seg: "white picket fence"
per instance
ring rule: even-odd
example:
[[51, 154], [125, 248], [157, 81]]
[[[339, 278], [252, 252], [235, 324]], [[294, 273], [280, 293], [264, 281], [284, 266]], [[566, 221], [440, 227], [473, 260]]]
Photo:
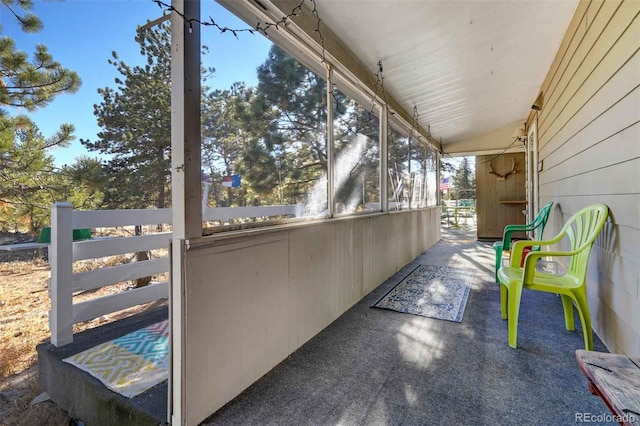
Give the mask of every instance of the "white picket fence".
[[[49, 322], [52, 345], [62, 346], [73, 342], [73, 325], [141, 304], [169, 297], [169, 281], [152, 283], [147, 286], [75, 303], [72, 296], [77, 292], [93, 290], [118, 283], [169, 272], [169, 261], [168, 256], [143, 261], [73, 273], [73, 262], [164, 248], [168, 249], [172, 234], [168, 232], [124, 237], [97, 238], [73, 242], [72, 235], [74, 229], [91, 229], [146, 225], [171, 224], [172, 214], [170, 209], [140, 210], [112, 210], [82, 211], [74, 210], [69, 203], [58, 203], [52, 206], [51, 223], [51, 242], [49, 248], [49, 259], [51, 270], [49, 292], [51, 303]], [[302, 208], [298, 205], [268, 206], [219, 208], [206, 208], [202, 220], [209, 221], [277, 216], [301, 216]]]

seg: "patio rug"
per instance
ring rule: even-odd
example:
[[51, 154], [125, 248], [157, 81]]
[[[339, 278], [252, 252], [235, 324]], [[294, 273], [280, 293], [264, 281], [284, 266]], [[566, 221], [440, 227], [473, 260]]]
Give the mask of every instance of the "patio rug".
[[99, 345], [64, 359], [64, 361], [75, 366], [97, 378], [110, 389], [127, 397], [133, 397], [168, 379], [168, 349], [169, 345], [168, 336], [169, 330], [168, 319]]
[[475, 271], [471, 269], [453, 268], [442, 266], [420, 265], [372, 306], [378, 308], [427, 317], [457, 322], [461, 322]]

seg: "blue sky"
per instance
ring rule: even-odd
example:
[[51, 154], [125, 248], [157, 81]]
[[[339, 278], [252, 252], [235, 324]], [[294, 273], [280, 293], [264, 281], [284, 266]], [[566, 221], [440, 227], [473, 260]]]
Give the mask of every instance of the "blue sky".
[[[43, 21], [44, 29], [36, 34], [25, 34], [20, 30], [12, 16], [0, 6], [0, 19], [2, 23], [2, 34], [14, 39], [17, 47], [31, 55], [36, 44], [45, 44], [54, 58], [64, 66], [76, 71], [82, 80], [82, 86], [76, 94], [59, 96], [49, 105], [30, 115], [46, 136], [56, 131], [61, 123], [70, 123], [76, 126], [75, 139], [69, 148], [58, 148], [52, 151], [57, 165], [71, 164], [78, 155], [99, 156], [98, 152], [87, 152], [79, 142], [79, 138], [95, 140], [99, 129], [93, 111], [93, 105], [102, 101], [96, 90], [102, 87], [115, 87], [114, 79], [118, 74], [113, 65], [107, 63], [114, 49], [123, 61], [130, 65], [142, 63], [143, 58], [139, 53], [139, 45], [134, 39], [137, 26], [162, 16], [162, 9], [150, 0], [73, 0], [64, 2], [35, 0], [33, 12]], [[203, 57], [204, 65], [216, 67], [216, 73], [206, 84], [212, 88], [227, 89], [233, 82], [242, 81], [251, 86], [257, 84], [256, 69], [266, 58], [271, 43], [263, 36], [240, 32], [237, 39], [229, 32], [222, 34], [212, 27], [203, 27], [202, 32], [202, 43], [209, 47], [210, 53]], [[211, 16], [218, 24], [232, 28], [247, 28], [245, 24], [213, 0], [202, 2], [202, 16]]]

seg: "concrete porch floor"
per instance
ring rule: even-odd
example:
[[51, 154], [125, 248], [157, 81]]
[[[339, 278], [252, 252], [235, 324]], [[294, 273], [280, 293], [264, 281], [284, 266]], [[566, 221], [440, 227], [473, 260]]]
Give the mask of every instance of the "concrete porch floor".
[[[476, 241], [475, 229], [443, 228], [442, 241], [419, 257], [381, 285], [319, 334], [228, 404], [206, 420], [205, 425], [347, 425], [530, 424], [549, 425], [575, 424], [576, 413], [608, 414], [608, 409], [598, 397], [592, 396], [575, 360], [574, 350], [583, 348], [582, 332], [578, 324], [576, 332], [565, 331], [561, 300], [554, 295], [526, 291], [523, 297], [519, 330], [519, 350], [510, 349], [507, 342], [507, 322], [500, 319], [499, 286], [493, 282], [494, 253], [490, 244]], [[458, 323], [369, 308], [419, 264], [437, 265], [475, 269], [476, 273], [462, 322]], [[607, 351], [601, 341], [595, 337], [595, 350]]]
[[[476, 242], [474, 229], [443, 228], [442, 241], [386, 281], [320, 333], [203, 423], [207, 425], [303, 425], [360, 424], [364, 425], [505, 424], [575, 424], [577, 413], [608, 414], [608, 409], [598, 397], [592, 396], [575, 360], [574, 350], [583, 348], [582, 332], [578, 323], [576, 332], [565, 331], [561, 301], [554, 295], [524, 291], [519, 328], [519, 350], [511, 349], [507, 343], [507, 322], [500, 319], [499, 288], [493, 281], [493, 251], [490, 243]], [[419, 264], [474, 268], [476, 272], [462, 322], [457, 323], [369, 308]], [[85, 373], [65, 364], [65, 374], [72, 379], [71, 386], [102, 395], [112, 401], [110, 413], [121, 411], [135, 424], [134, 417], [160, 423], [166, 412], [166, 383], [131, 400], [119, 398]], [[55, 360], [48, 359], [40, 381], [50, 387], [57, 385], [46, 375], [55, 369]], [[601, 341], [594, 336], [596, 351], [607, 351]], [[51, 355], [46, 347], [39, 350], [40, 360]], [[111, 335], [116, 331], [101, 332], [97, 328], [94, 334]], [[108, 422], [106, 418], [95, 424], [111, 424], [111, 413]], [[131, 331], [129, 327], [122, 327], [121, 334]]]
[[86, 426], [97, 425], [152, 425], [165, 424], [167, 416], [167, 404], [168, 386], [166, 381], [132, 398], [127, 398], [109, 389], [96, 378], [76, 367], [63, 361], [63, 359], [124, 335], [169, 318], [167, 306], [75, 334], [73, 343], [57, 348], [49, 344], [42, 344], [37, 347], [38, 357], [38, 374], [41, 387], [59, 407], [67, 411], [70, 417], [82, 421]]

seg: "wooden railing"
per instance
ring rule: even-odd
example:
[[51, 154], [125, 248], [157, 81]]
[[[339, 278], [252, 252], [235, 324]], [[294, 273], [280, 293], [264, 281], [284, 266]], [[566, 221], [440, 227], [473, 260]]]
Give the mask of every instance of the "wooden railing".
[[[75, 292], [94, 290], [118, 283], [169, 272], [169, 258], [165, 256], [149, 260], [79, 272], [73, 272], [73, 263], [77, 261], [168, 248], [172, 235], [169, 231], [145, 235], [99, 238], [73, 242], [72, 237], [73, 229], [94, 229], [144, 225], [171, 224], [171, 209], [75, 211], [69, 203], [58, 203], [52, 206], [51, 223], [51, 242], [49, 248], [49, 260], [51, 267], [51, 276], [49, 290], [51, 305], [49, 320], [52, 345], [62, 346], [73, 342], [73, 325], [137, 305], [169, 297], [169, 281], [152, 283], [147, 286], [75, 303], [72, 298]], [[236, 207], [226, 208], [205, 208], [203, 220], [208, 221], [279, 216], [300, 216], [302, 212], [301, 206], [296, 205]]]

